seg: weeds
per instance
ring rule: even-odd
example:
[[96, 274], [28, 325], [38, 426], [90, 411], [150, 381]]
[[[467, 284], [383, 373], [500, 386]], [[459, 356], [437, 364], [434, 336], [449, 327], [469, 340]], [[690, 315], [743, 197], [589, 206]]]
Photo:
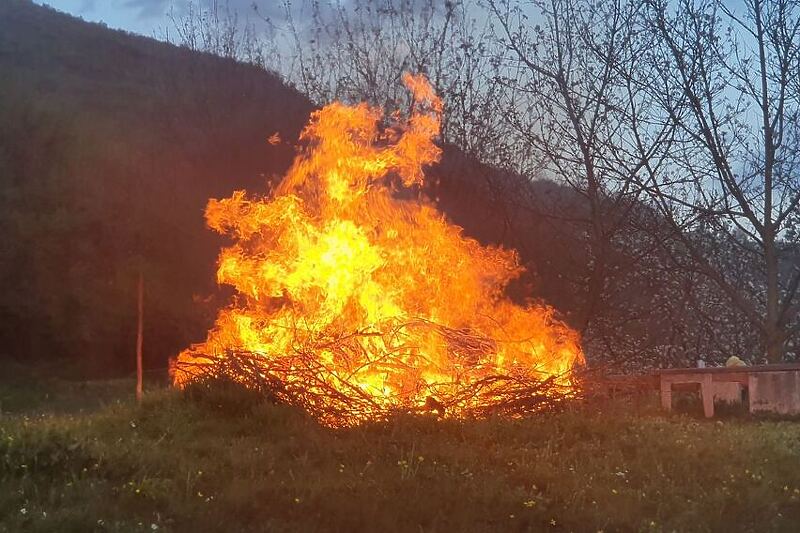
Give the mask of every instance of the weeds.
[[665, 417], [654, 411], [632, 414], [625, 405], [615, 404], [516, 419], [496, 418], [468, 422], [402, 415], [385, 422], [338, 430], [325, 429], [299, 410], [238, 396], [239, 392], [206, 391], [184, 395], [171, 390], [151, 394], [143, 405], [115, 404], [85, 415], [12, 415], [0, 419], [0, 531], [635, 531], [796, 531], [800, 518], [800, 425], [791, 422], [746, 420], [704, 421], [681, 415]]

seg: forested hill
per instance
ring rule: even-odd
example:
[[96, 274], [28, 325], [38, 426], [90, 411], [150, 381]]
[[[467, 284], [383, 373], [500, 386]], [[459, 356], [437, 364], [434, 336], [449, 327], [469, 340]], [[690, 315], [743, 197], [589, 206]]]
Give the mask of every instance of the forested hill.
[[[214, 285], [215, 259], [222, 241], [204, 226], [203, 211], [208, 198], [225, 196], [240, 187], [263, 192], [266, 178], [283, 173], [294, 155], [293, 145], [313, 106], [309, 100], [268, 71], [88, 23], [25, 0], [5, 0], [0, 5], [0, 315], [0, 356], [25, 361], [47, 359], [67, 361], [66, 366], [79, 375], [124, 373], [132, 370], [136, 315], [136, 287], [140, 269], [145, 276], [145, 364], [152, 368], [165, 367], [167, 358], [192, 342], [199, 342], [228, 294]], [[448, 147], [442, 164], [430, 172], [443, 210], [477, 239], [519, 247], [524, 259], [548, 251], [549, 258], [561, 254], [564, 240], [542, 239], [536, 228], [516, 220], [517, 234], [509, 228], [513, 217], [503, 205], [507, 179]], [[570, 293], [554, 283], [540, 283], [541, 295], [563, 307], [570, 307]], [[535, 269], [546, 278], [563, 275], [563, 266], [546, 259]], [[275, 146], [266, 141], [276, 132], [284, 142]]]
[[[214, 290], [214, 267], [219, 241], [204, 227], [203, 210], [209, 197], [219, 197], [241, 187], [263, 190], [265, 176], [283, 173], [294, 153], [291, 145], [312, 107], [309, 101], [269, 72], [85, 22], [24, 0], [0, 1], [0, 344], [3, 355], [25, 360], [44, 357], [73, 358], [77, 372], [125, 372], [131, 368], [135, 329], [135, 290], [140, 267], [146, 279], [146, 364], [164, 367], [167, 355], [202, 337], [217, 303], [206, 299]], [[265, 141], [275, 132], [288, 142], [273, 147]]]

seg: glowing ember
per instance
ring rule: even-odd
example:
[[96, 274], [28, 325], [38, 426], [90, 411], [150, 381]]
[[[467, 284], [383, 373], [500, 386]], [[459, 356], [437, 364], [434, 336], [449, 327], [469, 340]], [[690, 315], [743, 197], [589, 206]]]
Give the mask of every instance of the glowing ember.
[[433, 141], [439, 131], [441, 104], [424, 77], [406, 75], [404, 81], [414, 96], [415, 106], [407, 122], [381, 130], [382, 112], [362, 104], [352, 108], [336, 102], [315, 113], [301, 138], [309, 143], [270, 198], [253, 198], [238, 190], [229, 199], [209, 201], [206, 212], [209, 227], [236, 240], [219, 255], [218, 282], [232, 285], [239, 292], [231, 305], [221, 311], [206, 341], [182, 352], [173, 368], [174, 382], [181, 387], [215, 363], [228, 362], [235, 378], [247, 384], [254, 376], [278, 384], [282, 394], [332, 426], [383, 417], [391, 410], [434, 410], [450, 416], [466, 416], [509, 401], [525, 404], [526, 391], [543, 382], [572, 391], [571, 369], [583, 360], [576, 333], [554, 318], [553, 309], [541, 305], [520, 307], [503, 296], [507, 283], [521, 272], [516, 253], [480, 244], [446, 221], [430, 202], [404, 199], [423, 182], [423, 166], [437, 162], [441, 153]]

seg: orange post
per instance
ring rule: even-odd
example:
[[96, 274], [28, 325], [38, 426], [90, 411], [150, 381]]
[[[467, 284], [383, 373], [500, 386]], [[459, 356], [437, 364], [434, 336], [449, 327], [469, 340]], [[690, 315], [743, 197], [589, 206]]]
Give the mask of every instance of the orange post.
[[143, 274], [140, 272], [138, 284], [138, 322], [137, 333], [136, 354], [137, 372], [136, 395], [137, 402], [141, 402], [143, 394], [143, 362], [142, 358], [143, 336], [143, 307], [144, 283]]

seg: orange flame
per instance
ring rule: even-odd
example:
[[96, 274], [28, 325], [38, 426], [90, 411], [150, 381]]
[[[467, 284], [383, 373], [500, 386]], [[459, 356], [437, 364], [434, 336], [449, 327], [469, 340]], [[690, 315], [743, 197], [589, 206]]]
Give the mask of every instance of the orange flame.
[[[552, 377], [565, 386], [572, 386], [570, 371], [583, 361], [577, 334], [555, 318], [553, 309], [542, 305], [518, 306], [503, 296], [506, 285], [522, 271], [515, 251], [481, 245], [446, 220], [427, 200], [409, 200], [413, 187], [423, 184], [423, 167], [437, 162], [442, 154], [434, 142], [440, 127], [441, 103], [424, 77], [407, 75], [403, 79], [415, 99], [407, 123], [381, 129], [382, 112], [363, 104], [351, 107], [336, 102], [314, 113], [301, 138], [309, 144], [269, 198], [254, 198], [239, 190], [228, 199], [209, 201], [205, 215], [212, 230], [232, 236], [235, 244], [222, 250], [217, 273], [218, 282], [232, 285], [239, 293], [229, 307], [221, 310], [205, 343], [193, 346], [180, 354], [172, 376], [179, 387], [192, 380], [192, 367], [207, 362], [209, 355], [224, 357], [229, 350], [250, 352], [278, 380], [297, 387], [345, 392], [355, 390], [369, 398], [372, 411], [359, 416], [368, 417], [393, 408], [420, 409], [445, 402], [454, 417], [487, 399], [458, 395], [464, 387], [490, 376]], [[299, 367], [298, 354], [312, 357], [323, 373], [317, 383], [306, 383], [292, 371]], [[283, 371], [271, 370], [276, 362]]]

